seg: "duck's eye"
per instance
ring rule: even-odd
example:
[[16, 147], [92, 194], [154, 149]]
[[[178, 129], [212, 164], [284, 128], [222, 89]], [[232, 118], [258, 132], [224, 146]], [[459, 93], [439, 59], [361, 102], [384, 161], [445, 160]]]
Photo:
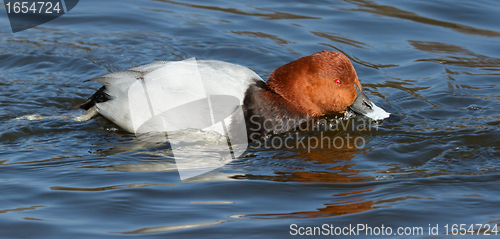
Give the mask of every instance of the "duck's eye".
[[335, 79], [334, 82], [338, 84], [342, 84], [342, 83], [339, 79]]

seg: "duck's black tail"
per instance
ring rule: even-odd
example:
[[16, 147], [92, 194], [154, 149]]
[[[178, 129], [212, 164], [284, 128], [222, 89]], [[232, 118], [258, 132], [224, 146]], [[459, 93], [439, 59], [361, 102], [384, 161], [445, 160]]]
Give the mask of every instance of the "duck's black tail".
[[74, 108], [78, 108], [82, 109], [87, 110], [94, 106], [98, 103], [105, 102], [110, 99], [110, 96], [109, 95], [105, 93], [106, 88], [103, 86], [86, 101], [80, 105], [79, 105]]

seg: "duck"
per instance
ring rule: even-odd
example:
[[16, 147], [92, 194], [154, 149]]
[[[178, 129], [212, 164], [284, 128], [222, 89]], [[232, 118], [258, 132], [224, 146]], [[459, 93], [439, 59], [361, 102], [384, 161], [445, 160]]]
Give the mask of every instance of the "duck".
[[201, 130], [214, 131], [223, 135], [231, 134], [233, 139], [238, 137], [253, 141], [272, 134], [282, 134], [294, 129], [305, 122], [329, 115], [349, 113], [366, 117], [376, 121], [388, 118], [390, 114], [373, 103], [364, 92], [354, 67], [348, 57], [339, 52], [325, 50], [295, 60], [273, 70], [266, 81], [248, 67], [216, 60], [198, 60], [191, 58], [180, 61], [160, 61], [122, 71], [111, 73], [92, 79], [105, 85], [78, 107], [87, 112], [80, 119], [88, 120], [100, 115], [127, 131], [133, 133], [170, 132], [190, 128], [197, 128]]

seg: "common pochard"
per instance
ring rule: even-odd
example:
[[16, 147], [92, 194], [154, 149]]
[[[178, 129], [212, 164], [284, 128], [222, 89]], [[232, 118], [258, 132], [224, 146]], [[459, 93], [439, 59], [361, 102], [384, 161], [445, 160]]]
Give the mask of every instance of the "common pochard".
[[[198, 60], [184, 61], [173, 62], [165, 61], [157, 62], [123, 71], [109, 74], [93, 79], [105, 85], [79, 107], [87, 111], [86, 119], [100, 114], [127, 131], [135, 134], [139, 129], [138, 123], [133, 119], [146, 115], [139, 125], [158, 113], [158, 109], [179, 109], [169, 114], [181, 114], [187, 110], [197, 111], [188, 104], [203, 97], [227, 95], [232, 98], [218, 98], [241, 106], [248, 138], [255, 140], [270, 133], [279, 134], [296, 128], [305, 121], [327, 115], [343, 113], [348, 111], [377, 120], [387, 118], [390, 114], [375, 105], [364, 93], [355, 70], [349, 59], [341, 53], [326, 50], [293, 61], [274, 70], [270, 75], [267, 81], [263, 81], [254, 71], [242, 66], [215, 60]], [[233, 128], [231, 124], [241, 123], [242, 119], [236, 120], [232, 119], [224, 130], [214, 130], [222, 133]], [[144, 86], [158, 78], [167, 79], [166, 84]], [[202, 78], [202, 86], [189, 82], [188, 78]], [[147, 130], [164, 130], [157, 124], [151, 124]], [[159, 108], [151, 107], [159, 96]], [[145, 95], [149, 97], [145, 100], [138, 96]], [[138, 94], [130, 93], [136, 87]], [[145, 105], [147, 100], [150, 109]], [[186, 78], [186, 74], [194, 74]], [[199, 116], [205, 118], [210, 116]]]

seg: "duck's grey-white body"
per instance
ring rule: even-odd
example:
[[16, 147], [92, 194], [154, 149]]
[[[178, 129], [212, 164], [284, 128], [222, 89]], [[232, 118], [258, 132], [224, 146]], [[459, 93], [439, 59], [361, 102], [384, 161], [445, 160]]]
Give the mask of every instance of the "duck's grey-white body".
[[[92, 79], [105, 85], [105, 93], [109, 96], [110, 100], [96, 104], [95, 109], [100, 114], [125, 130], [136, 134], [140, 128], [148, 119], [164, 111], [213, 95], [226, 95], [236, 97], [242, 105], [246, 89], [256, 81], [263, 81], [255, 72], [243, 66], [215, 60], [196, 60], [192, 58], [181, 61], [164, 61], [156, 62], [123, 71], [112, 73]], [[167, 126], [155, 125], [148, 125], [150, 131], [161, 131]], [[224, 135], [224, 130], [220, 127], [211, 128]]]

